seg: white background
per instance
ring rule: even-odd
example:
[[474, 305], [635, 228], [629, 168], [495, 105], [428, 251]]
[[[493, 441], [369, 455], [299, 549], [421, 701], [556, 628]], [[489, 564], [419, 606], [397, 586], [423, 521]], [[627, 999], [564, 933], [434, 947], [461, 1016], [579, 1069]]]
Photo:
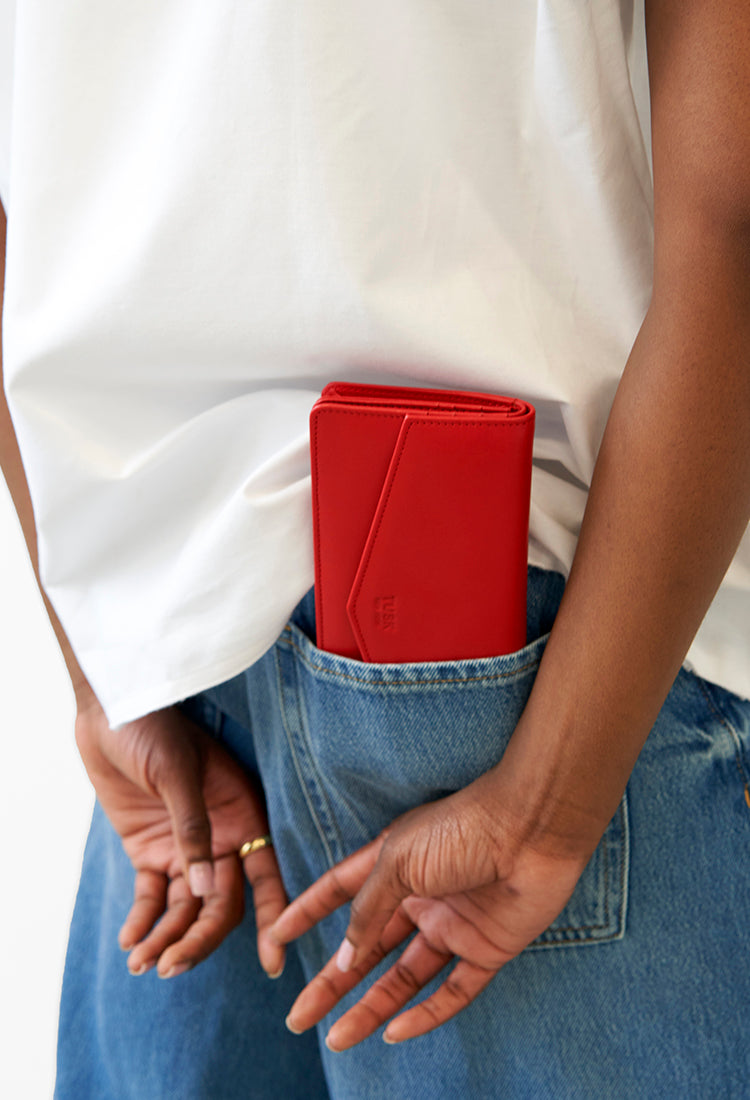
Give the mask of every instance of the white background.
[[68, 928], [87, 828], [93, 803], [92, 791], [76, 751], [73, 735], [74, 705], [66, 671], [37, 589], [19, 526], [4, 481], [0, 475], [0, 758], [0, 1006], [0, 1096], [12, 1100], [51, 1100], [53, 1088], [58, 1003]]

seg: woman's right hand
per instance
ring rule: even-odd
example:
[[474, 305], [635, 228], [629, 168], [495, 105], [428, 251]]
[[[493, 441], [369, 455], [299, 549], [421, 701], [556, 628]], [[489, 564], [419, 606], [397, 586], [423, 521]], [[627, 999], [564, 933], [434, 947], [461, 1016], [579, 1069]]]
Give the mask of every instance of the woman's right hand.
[[[98, 702], [92, 700], [79, 708], [75, 726], [78, 748], [103, 810], [119, 835], [136, 872], [133, 905], [118, 936], [122, 948], [129, 951], [128, 967], [136, 975], [156, 966], [161, 977], [177, 976], [207, 957], [242, 919], [244, 912], [243, 865], [238, 851], [245, 842], [269, 833], [262, 790], [230, 754], [175, 707], [159, 710], [112, 731]], [[267, 936], [267, 929], [281, 913], [287, 900], [273, 848], [267, 847], [244, 857], [244, 873], [252, 886], [258, 933], [258, 952], [261, 965], [271, 977], [279, 976], [284, 964], [284, 949]]]

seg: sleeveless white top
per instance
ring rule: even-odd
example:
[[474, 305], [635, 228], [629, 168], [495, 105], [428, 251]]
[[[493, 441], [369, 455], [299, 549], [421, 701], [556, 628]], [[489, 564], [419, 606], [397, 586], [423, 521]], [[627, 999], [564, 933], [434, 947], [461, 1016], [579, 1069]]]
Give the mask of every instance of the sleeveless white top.
[[[598, 447], [615, 388], [650, 299], [652, 207], [643, 16], [638, 0], [436, 0], [211, 2], [0, 0], [0, 193], [9, 215], [5, 332], [5, 378], [37, 517], [43, 580], [85, 671], [114, 725], [224, 680], [262, 656], [313, 579], [307, 418], [322, 385], [333, 379], [484, 390], [522, 397], [538, 409], [529, 560], [565, 572], [569, 569]], [[750, 544], [746, 537], [688, 657], [700, 674], [750, 697]]]

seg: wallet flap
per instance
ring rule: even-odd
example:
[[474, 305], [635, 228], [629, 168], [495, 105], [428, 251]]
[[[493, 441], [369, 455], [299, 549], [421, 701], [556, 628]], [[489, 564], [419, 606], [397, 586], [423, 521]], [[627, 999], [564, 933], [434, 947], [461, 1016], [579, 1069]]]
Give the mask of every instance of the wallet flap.
[[310, 421], [313, 498], [313, 517], [316, 579], [315, 590], [317, 644], [325, 650], [356, 658], [361, 656], [346, 610], [346, 604], [361, 558], [403, 420], [402, 413], [321, 404], [314, 406]]
[[525, 644], [528, 525], [534, 414], [530, 406], [519, 402], [525, 412], [517, 417], [483, 417], [481, 412], [456, 417], [415, 413], [404, 417], [347, 606], [353, 635], [365, 660], [403, 662], [490, 656], [513, 651]]

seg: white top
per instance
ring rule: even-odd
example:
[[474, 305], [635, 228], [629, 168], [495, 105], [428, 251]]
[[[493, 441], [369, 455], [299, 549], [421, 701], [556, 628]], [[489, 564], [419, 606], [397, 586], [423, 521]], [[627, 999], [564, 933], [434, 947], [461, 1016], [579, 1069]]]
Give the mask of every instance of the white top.
[[[115, 725], [237, 674], [272, 644], [293, 607], [313, 581], [307, 417], [320, 388], [333, 379], [487, 390], [522, 397], [538, 408], [529, 559], [542, 566], [569, 569], [594, 461], [616, 385], [649, 301], [653, 227], [643, 17], [633, 0], [393, 0], [338, 2], [154, 0], [27, 0], [15, 10], [14, 0], [0, 0], [0, 192], [9, 214], [4, 361], [8, 391], [36, 511], [43, 579], [83, 668]], [[747, 538], [689, 655], [694, 668], [707, 677], [750, 697], [750, 543]]]

